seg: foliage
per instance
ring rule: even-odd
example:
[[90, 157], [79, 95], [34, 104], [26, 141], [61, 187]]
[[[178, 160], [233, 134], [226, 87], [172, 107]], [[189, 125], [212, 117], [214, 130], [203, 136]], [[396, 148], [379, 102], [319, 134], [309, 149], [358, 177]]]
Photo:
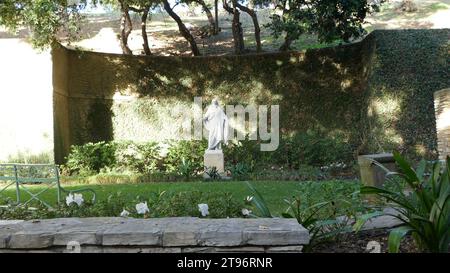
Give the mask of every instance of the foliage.
[[181, 141], [176, 141], [170, 142], [166, 158], [165, 159], [165, 167], [167, 171], [171, 172], [175, 172], [179, 170], [179, 166], [183, 165], [183, 161], [190, 166], [190, 171], [187, 175], [193, 175], [199, 173], [203, 171], [203, 154], [207, 147], [207, 143], [205, 140], [199, 141], [189, 141], [183, 140]]
[[67, 159], [67, 162], [64, 168], [69, 174], [77, 173], [83, 175], [97, 173], [103, 168], [108, 167], [114, 167], [116, 163], [115, 153], [117, 146], [114, 142], [109, 143], [102, 141], [95, 143], [89, 143], [82, 145], [76, 145], [72, 146], [72, 150]]
[[249, 140], [249, 136], [247, 134], [244, 140], [237, 140], [229, 141], [228, 145], [223, 149], [224, 153], [225, 161], [231, 163], [229, 164], [235, 165], [239, 163], [245, 164], [249, 170], [249, 172], [253, 170], [257, 162], [261, 162], [263, 158], [261, 157], [264, 153], [260, 152], [260, 147], [258, 142], [253, 140]]
[[257, 209], [261, 217], [265, 217], [269, 218], [273, 217], [270, 211], [264, 198], [260, 193], [251, 183], [247, 182], [245, 182], [252, 195], [248, 201], [249, 202], [253, 204]]
[[[110, 195], [122, 192], [122, 198], [126, 199], [127, 203], [134, 204], [136, 196], [149, 197], [154, 192], [161, 192], [165, 191], [174, 193], [190, 191], [195, 191], [219, 193], [229, 192], [233, 197], [236, 202], [242, 202], [248, 194], [248, 189], [244, 182], [232, 181], [228, 181], [225, 183], [206, 183], [202, 181], [188, 182], [175, 182], [167, 183], [166, 177], [160, 179], [148, 180], [142, 177], [138, 177], [136, 181], [126, 179], [124, 176], [115, 176], [114, 185], [105, 177], [98, 181], [92, 181], [93, 184], [88, 186], [96, 192], [96, 204], [108, 199]], [[320, 192], [316, 192], [321, 187], [312, 187], [307, 183], [302, 183], [291, 181], [280, 181], [279, 179], [270, 181], [256, 181], [251, 183], [263, 196], [272, 214], [279, 218], [286, 208], [284, 199], [293, 195], [298, 196], [303, 200], [302, 204], [306, 205], [326, 201], [321, 197]], [[331, 181], [325, 181], [315, 182], [315, 184], [327, 184], [326, 188], [341, 188], [341, 190], [335, 194], [336, 199], [345, 199], [348, 194], [359, 188], [359, 181], [333, 180]], [[85, 183], [89, 182], [88, 178], [79, 179], [75, 178], [70, 181], [65, 180], [61, 182], [66, 190], [72, 191], [86, 187]], [[42, 199], [52, 205], [56, 204], [57, 193], [55, 187], [41, 194]], [[4, 192], [0, 195], [11, 200], [16, 200], [15, 189], [11, 188]], [[37, 193], [46, 188], [45, 185], [36, 185], [29, 188], [32, 193]], [[307, 199], [303, 196], [313, 196], [314, 199]], [[338, 208], [337, 214], [342, 214]], [[360, 197], [356, 194], [355, 198]], [[88, 196], [83, 199], [87, 200]], [[6, 204], [2, 202], [0, 205]]]
[[401, 239], [407, 234], [411, 234], [420, 248], [432, 252], [448, 252], [450, 240], [450, 158], [447, 157], [446, 163], [442, 166], [440, 162], [434, 162], [431, 167], [423, 159], [415, 171], [411, 166], [398, 152], [394, 152], [394, 158], [400, 169], [401, 173], [388, 172], [388, 178], [391, 176], [399, 176], [407, 183], [409, 190], [405, 191], [394, 191], [368, 186], [361, 187], [361, 194], [374, 194], [386, 200], [393, 205], [398, 214], [391, 215], [402, 221], [403, 225], [390, 232], [389, 239], [389, 252], [398, 252]]
[[340, 161], [349, 162], [352, 160], [352, 154], [351, 147], [343, 136], [339, 135], [334, 136], [328, 135], [318, 130], [308, 130], [308, 131], [295, 134], [291, 137], [284, 137], [281, 142], [279, 148], [275, 151], [273, 156], [270, 161], [282, 165], [297, 169], [302, 165], [322, 166]]
[[[316, 196], [313, 202], [305, 198], [306, 202], [300, 202], [304, 198], [299, 196], [285, 199], [288, 209], [281, 215], [286, 218], [296, 218], [299, 224], [308, 229], [310, 236], [310, 242], [305, 251], [308, 251], [318, 244], [333, 239], [337, 239], [341, 233], [351, 231], [349, 223], [359, 213], [365, 210], [358, 195], [354, 192], [348, 196], [342, 193], [342, 189], [349, 190], [342, 186], [333, 192], [333, 196], [329, 196], [326, 192], [311, 190], [304, 191], [307, 197], [314, 193]], [[252, 196], [247, 199], [247, 202], [252, 204], [257, 210], [260, 217], [273, 217], [264, 198], [254, 186], [247, 181], [246, 184], [250, 191]]]
[[[171, 141], [161, 145], [155, 142], [138, 143], [131, 141], [105, 142], [91, 143], [73, 146], [71, 152], [67, 158], [67, 162], [63, 168], [65, 174], [76, 175], [91, 175], [100, 173], [109, 174], [141, 174], [146, 175], [163, 174], [176, 176], [186, 180], [197, 177], [203, 172], [203, 156], [207, 146], [206, 140], [199, 141], [195, 140], [189, 141]], [[327, 178], [326, 171], [322, 171], [318, 168], [332, 166], [333, 162], [340, 160], [351, 161], [350, 149], [343, 139], [322, 136], [312, 133], [298, 134], [291, 138], [285, 137], [281, 141], [279, 150], [272, 153], [260, 151], [259, 143], [248, 139], [241, 141], [233, 141], [223, 149], [227, 170], [231, 172], [232, 177], [237, 180], [250, 179], [267, 179], [271, 174], [278, 175], [278, 165], [281, 169], [286, 168], [287, 175], [293, 174], [292, 180], [314, 180]], [[167, 147], [167, 154], [163, 154], [163, 146]]]
[[335, 239], [342, 233], [350, 230], [348, 223], [349, 218], [339, 219], [334, 215], [329, 215], [330, 218], [325, 218], [325, 220], [320, 220], [319, 215], [320, 211], [333, 203], [329, 201], [314, 204], [314, 205], [304, 208], [301, 204], [301, 199], [297, 197], [292, 200], [286, 199], [285, 201], [288, 205], [287, 212], [283, 213], [283, 217], [288, 218], [295, 218], [297, 222], [308, 230], [310, 235], [310, 242], [304, 249], [305, 252], [310, 251], [312, 248], [325, 241]]
[[342, 0], [338, 1], [332, 0], [315, 0], [311, 1], [303, 0], [288, 1], [284, 0], [279, 2], [276, 8], [280, 9], [282, 14], [275, 14], [271, 16], [272, 22], [266, 26], [270, 27], [274, 36], [278, 37], [285, 33], [288, 43], [285, 49], [289, 48], [290, 42], [297, 39], [304, 33], [312, 33], [317, 34], [320, 42], [325, 42], [329, 43], [339, 39], [347, 42], [351, 39], [358, 38], [366, 33], [362, 26], [366, 15], [378, 10], [380, 4], [384, 1], [348, 0]]
[[237, 162], [236, 164], [228, 164], [227, 169], [230, 173], [232, 178], [238, 180], [243, 180], [248, 179], [249, 176], [251, 171], [249, 166], [245, 163], [241, 162]]
[[23, 27], [29, 28], [31, 32], [31, 40], [34, 47], [40, 48], [44, 48], [50, 45], [54, 42], [58, 40], [58, 34], [65, 33], [65, 38], [72, 40], [77, 36], [79, 29], [79, 25], [82, 19], [80, 12], [86, 5], [86, 1], [80, 1], [77, 3], [74, 1], [56, 0], [5, 0], [0, 2], [0, 25], [6, 26], [9, 30], [14, 32]]
[[173, 217], [190, 216], [195, 217], [199, 216], [198, 203], [206, 203], [209, 207], [209, 218], [216, 218], [240, 217], [243, 204], [235, 199], [231, 193], [227, 192], [203, 192], [195, 191], [171, 192], [151, 192], [148, 197], [138, 196], [132, 197], [120, 191], [116, 193], [110, 194], [107, 198], [94, 203], [86, 201], [80, 206], [74, 203], [70, 204], [69, 206], [64, 203], [54, 209], [49, 209], [43, 205], [39, 205], [35, 207], [19, 206], [11, 205], [7, 207], [0, 207], [0, 219], [41, 219], [67, 217], [118, 217], [124, 209], [130, 212], [130, 217], [140, 218], [144, 216], [137, 213], [135, 205], [140, 202], [147, 202], [150, 211], [145, 217]]
[[208, 168], [205, 169], [205, 173], [208, 177], [209, 179], [213, 180], [217, 180], [221, 179], [221, 176], [219, 172], [215, 166]]
[[154, 198], [149, 200], [150, 216], [155, 217], [195, 216], [200, 216], [198, 209], [198, 204], [203, 203], [208, 204], [209, 208], [209, 217], [216, 218], [237, 217], [241, 216], [242, 203], [236, 201], [231, 193], [225, 192], [213, 192], [187, 191], [185, 192], [173, 193], [167, 192], [162, 195], [162, 197]]
[[[206, 94], [216, 94], [226, 104], [248, 104], [252, 102], [268, 105], [280, 104], [280, 129], [282, 138], [289, 137], [293, 134], [319, 130], [319, 137], [334, 138], [336, 134], [349, 149], [344, 155], [354, 158], [358, 154], [368, 154], [398, 149], [412, 157], [436, 158], [437, 151], [433, 92], [450, 87], [450, 78], [448, 74], [448, 29], [435, 30], [375, 30], [361, 42], [345, 46], [298, 52], [258, 54], [244, 57], [222, 56], [219, 63], [216, 57], [192, 58], [139, 58], [124, 59], [117, 56], [86, 52], [79, 56], [74, 51], [63, 49], [53, 52], [56, 59], [65, 60], [66, 53], [70, 56], [68, 65], [76, 68], [69, 71], [68, 77], [82, 77], [81, 81], [71, 82], [70, 89], [76, 95], [82, 96], [83, 82], [89, 82], [93, 94], [108, 94], [112, 96], [118, 90], [124, 90], [129, 86], [139, 98], [133, 102], [114, 107], [113, 128], [128, 139], [159, 138], [145, 134], [148, 130], [127, 130], [148, 124], [133, 121], [151, 120], [152, 131], [162, 131], [167, 117], [158, 118], [157, 112], [162, 106], [167, 108], [175, 102], [191, 105], [193, 95], [210, 99]], [[89, 137], [100, 135], [100, 126], [92, 126], [92, 130], [86, 130], [85, 124], [92, 121], [83, 117], [83, 113], [88, 112], [91, 105], [74, 101], [69, 105], [70, 111], [76, 112], [82, 118], [71, 121], [69, 125], [71, 132], [81, 132], [73, 135], [72, 143], [84, 143], [96, 140]], [[111, 81], [97, 81], [94, 73], [76, 74], [81, 66], [99, 68]], [[58, 115], [66, 113], [65, 104], [57, 101], [54, 108]], [[64, 127], [61, 123], [54, 132], [64, 134]], [[111, 122], [111, 116], [105, 115], [105, 122]], [[152, 104], [142, 103], [148, 101], [158, 101]], [[58, 147], [56, 154], [64, 153]], [[252, 169], [252, 164], [246, 163]]]
[[421, 158], [437, 158], [437, 145], [435, 121], [435, 112], [433, 94], [439, 90], [450, 87], [449, 64], [449, 53], [450, 46], [448, 42], [449, 30], [426, 31], [422, 30], [393, 30], [391, 31], [375, 31], [376, 45], [376, 54], [373, 59], [372, 72], [369, 76], [369, 82], [367, 95], [368, 111], [373, 114], [365, 118], [367, 141], [366, 151], [373, 153], [394, 150], [398, 150], [413, 160], [420, 161]]
[[157, 142], [136, 143], [131, 141], [126, 141], [124, 142], [118, 142], [116, 148], [115, 155], [116, 161], [115, 159], [116, 170], [129, 171], [139, 173], [151, 173], [156, 171], [160, 168], [161, 162], [160, 149]]

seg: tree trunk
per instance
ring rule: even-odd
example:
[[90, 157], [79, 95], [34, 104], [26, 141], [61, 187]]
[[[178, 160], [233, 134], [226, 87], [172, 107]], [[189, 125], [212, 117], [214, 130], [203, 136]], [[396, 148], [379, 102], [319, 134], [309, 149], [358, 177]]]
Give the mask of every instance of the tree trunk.
[[128, 45], [128, 38], [132, 30], [132, 26], [131, 19], [129, 13], [128, 5], [123, 2], [123, 0], [118, 2], [120, 2], [121, 11], [122, 13], [120, 31], [121, 29], [120, 39], [120, 43], [123, 53], [123, 54], [132, 55], [132, 52]]
[[217, 35], [218, 34], [220, 30], [219, 29], [219, 24], [218, 9], [218, 1], [220, 0], [215, 0], [215, 28], [216, 26], [215, 33], [213, 34]]
[[232, 0], [233, 7], [232, 8], [228, 5], [227, 0], [223, 0], [223, 6], [225, 10], [231, 14], [233, 14], [232, 26], [233, 38], [235, 50], [235, 54], [241, 54], [243, 53], [245, 48], [243, 36], [243, 32], [240, 21], [240, 13], [238, 9], [237, 8], [237, 0]]
[[287, 51], [291, 49], [291, 45], [293, 41], [293, 39], [291, 39], [291, 37], [287, 34], [282, 45], [280, 46], [279, 50], [282, 51]]
[[206, 4], [204, 0], [196, 0], [198, 4], [200, 4], [205, 12], [207, 16], [210, 28], [209, 32], [210, 32], [211, 36], [212, 35], [218, 34], [216, 32], [216, 23], [211, 11]]
[[192, 52], [194, 56], [198, 56], [201, 55], [194, 38], [186, 27], [183, 23], [181, 19], [173, 10], [170, 6], [168, 0], [163, 0], [163, 4], [164, 8], [167, 12], [176, 22], [178, 24], [179, 30], [182, 36], [189, 42], [191, 49]]
[[[288, 34], [290, 33], [287, 33], [284, 40], [283, 44], [280, 46], [279, 50], [282, 51], [287, 51], [291, 49], [291, 45], [294, 40], [295, 39], [292, 39], [291, 35]], [[289, 11], [287, 8], [287, 2], [289, 1], [283, 0], [280, 4], [279, 2], [279, 7], [282, 8], [282, 16], [283, 20], [284, 20], [286, 13], [290, 12]]]
[[151, 53], [148, 42], [148, 38], [146, 28], [147, 20], [150, 8], [149, 6], [145, 6], [143, 11], [141, 19], [141, 28], [143, 40], [143, 48], [146, 55], [151, 55]]
[[261, 52], [262, 50], [260, 32], [260, 28], [256, 12], [252, 9], [247, 7], [248, 6], [239, 5], [241, 4], [237, 3], [238, 8], [251, 16], [253, 22], [254, 28], [254, 32], [255, 37], [256, 47], [257, 52]]

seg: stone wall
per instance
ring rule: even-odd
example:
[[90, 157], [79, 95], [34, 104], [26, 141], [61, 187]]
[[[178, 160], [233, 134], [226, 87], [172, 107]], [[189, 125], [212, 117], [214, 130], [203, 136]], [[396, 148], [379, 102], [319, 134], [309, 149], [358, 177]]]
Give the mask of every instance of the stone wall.
[[222, 104], [261, 105], [279, 105], [281, 136], [317, 128], [324, 129], [327, 133], [345, 134], [345, 138], [356, 149], [363, 135], [359, 128], [365, 113], [362, 109], [365, 103], [364, 85], [369, 72], [370, 55], [373, 50], [372, 36], [363, 41], [349, 45], [297, 52], [283, 52], [229, 56], [180, 57], [145, 56], [131, 56], [81, 51], [66, 48], [60, 45], [53, 48], [55, 97], [54, 101], [55, 139], [55, 161], [62, 164], [69, 151], [70, 145], [105, 140], [159, 141], [163, 139], [176, 139], [183, 122], [180, 118], [185, 112], [174, 114], [171, 110], [178, 107], [192, 107], [194, 97], [201, 96], [204, 108], [214, 96], [218, 96]]
[[283, 52], [229, 56], [176, 57], [150, 56], [130, 56], [81, 51], [55, 46], [52, 51], [54, 67], [54, 119], [55, 163], [63, 163], [72, 145], [105, 140], [159, 141], [164, 138], [176, 138], [184, 122], [170, 111], [174, 108], [186, 106], [191, 107], [196, 96], [202, 96], [204, 107], [216, 95], [223, 104], [235, 104], [280, 105], [280, 137], [301, 132], [320, 129], [328, 136], [342, 135], [350, 146], [352, 155], [389, 152], [396, 148], [414, 159], [424, 157], [437, 158], [437, 145], [434, 113], [433, 92], [450, 87], [449, 29], [429, 30], [376, 30], [360, 42], [336, 47], [308, 50], [304, 52]]
[[235, 218], [231, 219], [204, 219], [189, 217], [144, 219], [99, 217], [101, 218], [65, 218], [44, 220], [22, 221], [0, 221], [0, 253], [11, 252], [145, 252], [176, 252], [180, 253], [193, 252], [301, 252], [303, 246], [308, 244], [310, 239], [308, 231], [297, 223], [295, 219], [270, 218], [248, 219]]
[[446, 156], [450, 156], [450, 89], [445, 89], [435, 92], [434, 95], [435, 111], [436, 119], [437, 141], [439, 157], [440, 160], [445, 160]]

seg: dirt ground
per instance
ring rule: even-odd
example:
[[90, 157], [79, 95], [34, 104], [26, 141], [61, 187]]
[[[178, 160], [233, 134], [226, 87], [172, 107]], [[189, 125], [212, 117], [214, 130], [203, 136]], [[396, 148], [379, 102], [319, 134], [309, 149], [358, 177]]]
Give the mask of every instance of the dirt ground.
[[[312, 252], [317, 253], [388, 253], [388, 243], [389, 229], [379, 229], [377, 230], [363, 231], [356, 234], [352, 233], [346, 235], [336, 241], [320, 244], [312, 249]], [[406, 236], [402, 241], [399, 252], [402, 253], [413, 253], [420, 252], [411, 236]]]
[[[450, 28], [450, 0], [431, 0], [413, 1], [418, 9], [413, 12], [404, 12], [398, 9], [401, 0], [391, 0], [384, 5], [379, 13], [371, 15], [367, 20], [365, 27], [368, 31], [375, 29], [424, 28]], [[151, 22], [148, 27], [148, 34], [152, 52], [157, 55], [190, 55], [189, 44], [180, 36], [176, 23], [165, 13], [153, 15]], [[90, 18], [84, 29], [90, 30], [83, 34], [83, 40], [74, 44], [83, 48], [98, 51], [121, 53], [117, 37], [119, 30], [119, 14], [111, 14], [107, 16], [101, 15]], [[203, 55], [215, 55], [232, 54], [233, 50], [231, 23], [232, 17], [225, 12], [221, 10], [219, 23], [221, 31], [218, 35], [205, 38], [195, 37]], [[281, 38], [277, 39], [273, 38], [268, 28], [264, 27], [270, 20], [271, 10], [258, 10], [258, 18], [261, 28], [261, 38], [264, 51], [276, 51], [282, 42]], [[255, 51], [254, 31], [251, 19], [247, 14], [242, 13], [241, 18], [244, 34], [246, 49], [250, 51]], [[135, 28], [131, 34], [129, 43], [134, 54], [142, 54], [142, 38], [139, 27], [140, 23], [138, 16], [133, 16]], [[181, 15], [184, 22], [194, 29], [207, 25], [206, 16], [200, 11]], [[294, 47], [299, 50], [307, 48], [327, 46], [321, 45], [313, 35], [304, 35], [294, 43]]]

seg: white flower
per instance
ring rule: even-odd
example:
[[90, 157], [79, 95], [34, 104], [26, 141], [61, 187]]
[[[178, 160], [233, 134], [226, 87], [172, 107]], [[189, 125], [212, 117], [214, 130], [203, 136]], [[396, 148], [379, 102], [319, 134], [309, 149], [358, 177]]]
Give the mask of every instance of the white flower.
[[68, 194], [70, 195], [66, 196], [66, 202], [67, 206], [71, 206], [69, 205], [74, 202], [74, 198], [73, 194]]
[[199, 211], [200, 211], [202, 216], [204, 217], [208, 215], [209, 213], [208, 209], [208, 205], [206, 204], [198, 204]]
[[138, 214], [144, 214], [149, 212], [149, 209], [147, 205], [147, 202], [141, 203], [143, 202], [136, 204], [136, 210]]
[[75, 203], [79, 206], [81, 206], [81, 205], [84, 201], [82, 194], [75, 193], [74, 195], [74, 199], [73, 197]]
[[249, 210], [245, 208], [243, 209], [241, 210], [243, 211], [241, 211], [244, 216], [247, 216], [251, 214], [251, 210]]
[[67, 206], [69, 206], [73, 203], [76, 203], [79, 207], [84, 201], [82, 194], [76, 194], [78, 193], [72, 194], [70, 193], [66, 198], [66, 202]]
[[247, 196], [246, 199], [246, 201], [250, 203], [253, 199], [253, 196]]
[[126, 210], [124, 208], [123, 210], [120, 214], [121, 217], [128, 217], [130, 213]]

